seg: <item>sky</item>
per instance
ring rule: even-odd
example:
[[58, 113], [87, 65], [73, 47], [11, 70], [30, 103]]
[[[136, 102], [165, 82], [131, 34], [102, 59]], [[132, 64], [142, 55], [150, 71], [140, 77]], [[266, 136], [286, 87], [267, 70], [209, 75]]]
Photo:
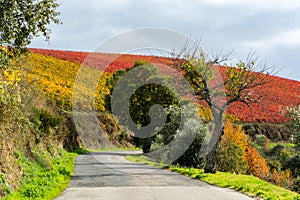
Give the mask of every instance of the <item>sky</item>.
[[[128, 31], [146, 27], [153, 27], [175, 31], [200, 41], [200, 44], [207, 54], [212, 56], [221, 53], [226, 54], [231, 52], [230, 57], [233, 62], [246, 59], [251, 51], [259, 58], [258, 63], [266, 64], [274, 68], [274, 72], [279, 76], [300, 81], [300, 1], [296, 0], [202, 0], [57, 0], [61, 4], [59, 8], [62, 25], [50, 25], [52, 31], [50, 43], [45, 42], [43, 38], [35, 38], [29, 47], [81, 51], [92, 51], [100, 44], [108, 39]], [[130, 40], [126, 44], [135, 39]]]

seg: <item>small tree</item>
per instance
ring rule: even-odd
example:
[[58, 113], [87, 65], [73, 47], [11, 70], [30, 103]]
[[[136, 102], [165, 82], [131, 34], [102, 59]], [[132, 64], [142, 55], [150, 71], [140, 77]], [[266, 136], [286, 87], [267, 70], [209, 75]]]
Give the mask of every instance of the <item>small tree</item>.
[[222, 77], [218, 76], [218, 66], [223, 62], [227, 60], [227, 58], [222, 59], [218, 57], [207, 61], [206, 56], [201, 48], [198, 47], [191, 51], [184, 50], [178, 57], [174, 63], [175, 68], [184, 72], [187, 79], [193, 87], [196, 95], [210, 107], [213, 118], [214, 129], [213, 134], [209, 144], [209, 151], [206, 157], [205, 173], [216, 173], [217, 167], [217, 152], [223, 131], [223, 120], [225, 111], [228, 106], [235, 102], [242, 102], [250, 108], [250, 103], [259, 103], [259, 101], [263, 96], [256, 92], [258, 88], [271, 81], [270, 76], [264, 75], [270, 69], [264, 65], [262, 66], [255, 65], [255, 59], [250, 55], [246, 62], [241, 61], [235, 66], [228, 66], [223, 68], [224, 70]]
[[204, 161], [203, 157], [199, 155], [199, 151], [201, 150], [204, 139], [208, 130], [208, 126], [201, 120], [196, 120], [201, 118], [197, 115], [196, 108], [187, 100], [182, 107], [175, 106], [171, 106], [165, 109], [165, 110], [168, 115], [168, 120], [165, 126], [156, 136], [155, 140], [152, 142], [149, 156], [154, 159], [162, 162], [174, 164], [187, 167], [203, 167]]
[[293, 143], [299, 148], [300, 146], [300, 105], [299, 107], [293, 108], [294, 107], [287, 108], [287, 115], [290, 120], [287, 125], [290, 130], [291, 130]]

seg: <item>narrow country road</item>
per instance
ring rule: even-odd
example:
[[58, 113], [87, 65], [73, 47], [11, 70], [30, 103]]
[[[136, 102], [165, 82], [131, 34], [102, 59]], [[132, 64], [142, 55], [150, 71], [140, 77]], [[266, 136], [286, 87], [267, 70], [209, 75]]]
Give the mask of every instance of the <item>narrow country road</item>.
[[75, 172], [68, 188], [56, 200], [96, 199], [103, 200], [202, 200], [251, 200], [252, 198], [234, 191], [209, 185], [203, 182], [186, 177], [169, 171], [131, 162], [125, 159], [125, 156], [129, 154], [136, 154], [141, 152], [135, 151], [118, 151], [112, 152], [91, 153], [86, 155], [81, 155], [76, 158]]

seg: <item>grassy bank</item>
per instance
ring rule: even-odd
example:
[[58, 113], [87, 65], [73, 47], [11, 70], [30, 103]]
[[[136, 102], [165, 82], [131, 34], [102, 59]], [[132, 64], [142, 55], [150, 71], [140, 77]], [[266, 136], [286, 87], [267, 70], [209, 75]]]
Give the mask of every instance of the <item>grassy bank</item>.
[[20, 186], [17, 191], [11, 193], [8, 197], [4, 198], [6, 200], [13, 200], [36, 199], [53, 199], [59, 195], [67, 186], [73, 173], [74, 159], [77, 154], [75, 153], [69, 153], [62, 149], [59, 149], [55, 156], [51, 155], [46, 151], [36, 151], [33, 159], [29, 159], [23, 155], [19, 153], [15, 153], [18, 158], [19, 164], [23, 170], [23, 175]]
[[216, 174], [206, 174], [203, 169], [188, 168], [184, 168], [175, 166], [169, 166], [161, 163], [157, 163], [150, 160], [146, 157], [137, 155], [130, 155], [126, 157], [129, 161], [137, 162], [162, 168], [166, 168], [172, 171], [197, 179], [207, 182], [207, 183], [226, 188], [230, 188], [244, 193], [248, 195], [262, 198], [268, 200], [300, 200], [300, 195], [286, 189], [269, 183], [261, 180], [253, 176], [243, 175], [239, 175], [221, 172], [219, 172]]

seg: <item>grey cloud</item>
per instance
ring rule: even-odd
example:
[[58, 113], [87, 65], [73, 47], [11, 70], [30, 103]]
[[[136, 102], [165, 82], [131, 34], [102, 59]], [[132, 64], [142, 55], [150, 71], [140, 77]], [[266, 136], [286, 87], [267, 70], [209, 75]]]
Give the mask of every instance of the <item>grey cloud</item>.
[[[286, 31], [300, 28], [300, 15], [299, 8], [285, 7], [276, 7], [279, 3], [259, 5], [260, 1], [256, 1], [253, 3], [237, 3], [233, 0], [230, 4], [220, 3], [222, 0], [214, 0], [215, 4], [208, 3], [208, 1], [186, 0], [177, 0], [171, 1], [155, 0], [151, 1], [139, 0], [113, 0], [109, 1], [89, 0], [61, 0], [61, 17], [64, 23], [62, 26], [52, 26], [52, 36], [51, 45], [48, 45], [40, 39], [36, 39], [31, 46], [57, 49], [64, 49], [88, 51], [93, 49], [100, 43], [112, 36], [121, 32], [126, 31], [140, 27], [158, 27], [172, 29], [183, 33], [197, 39], [203, 36], [202, 43], [209, 53], [212, 51], [217, 52], [222, 51], [227, 52], [235, 49], [233, 57], [242, 58], [246, 57], [251, 49], [257, 50], [259, 57], [264, 58], [272, 65], [280, 67], [285, 66], [284, 72], [279, 75], [300, 80], [300, 74], [297, 68], [299, 65], [299, 48], [290, 46], [279, 46], [276, 44], [270, 43], [268, 47], [261, 47], [258, 45], [249, 46], [249, 44], [255, 44], [255, 41], [267, 41]], [[287, 75], [289, 72], [293, 72], [291, 76]]]

